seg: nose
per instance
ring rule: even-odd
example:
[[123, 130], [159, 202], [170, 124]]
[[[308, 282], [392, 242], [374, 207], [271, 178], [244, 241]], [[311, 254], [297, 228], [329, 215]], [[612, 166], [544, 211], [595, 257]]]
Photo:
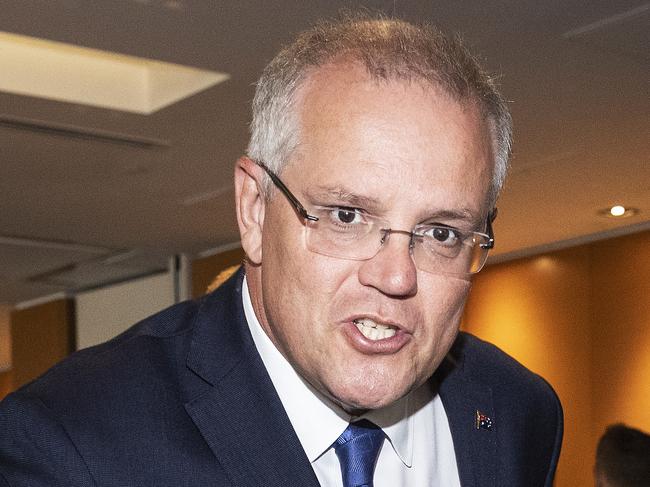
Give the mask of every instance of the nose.
[[359, 280], [362, 285], [372, 287], [387, 295], [397, 297], [407, 297], [417, 294], [417, 271], [412, 258], [410, 249], [412, 236], [410, 232], [389, 229], [384, 231], [383, 244], [378, 253], [370, 259], [363, 261], [359, 269]]

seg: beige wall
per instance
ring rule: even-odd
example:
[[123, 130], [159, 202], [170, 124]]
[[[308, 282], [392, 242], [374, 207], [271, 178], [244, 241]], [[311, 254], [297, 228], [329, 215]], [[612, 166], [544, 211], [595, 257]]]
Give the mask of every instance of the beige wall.
[[621, 420], [650, 432], [650, 419], [647, 412], [650, 408], [650, 267], [650, 232], [642, 233], [488, 267], [476, 277], [464, 318], [464, 329], [496, 344], [530, 368], [545, 377], [554, 387], [561, 399], [565, 414], [565, 436], [556, 483], [558, 487], [593, 487], [592, 470], [597, 439], [608, 424]]
[[133, 280], [76, 294], [75, 300], [76, 332], [76, 348], [80, 349], [99, 344], [111, 339], [124, 331], [139, 321], [165, 308], [174, 304], [174, 281], [171, 272], [166, 272]]

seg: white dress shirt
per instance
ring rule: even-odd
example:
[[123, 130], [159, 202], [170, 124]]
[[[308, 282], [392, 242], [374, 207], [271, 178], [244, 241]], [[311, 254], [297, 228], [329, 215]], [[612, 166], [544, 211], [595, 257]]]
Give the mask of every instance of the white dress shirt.
[[[433, 393], [429, 384], [424, 385], [388, 407], [370, 411], [362, 416], [381, 427], [387, 438], [380, 452], [374, 476], [374, 487], [394, 487], [403, 486], [426, 487], [432, 486], [460, 487], [458, 472], [451, 434], [446, 414], [439, 396]], [[302, 379], [271, 341], [262, 328], [253, 309], [245, 277], [242, 288], [243, 303], [246, 319], [255, 344], [296, 433], [322, 487], [343, 487], [339, 462], [332, 445], [347, 427], [350, 421], [360, 419], [351, 416], [323, 396]]]

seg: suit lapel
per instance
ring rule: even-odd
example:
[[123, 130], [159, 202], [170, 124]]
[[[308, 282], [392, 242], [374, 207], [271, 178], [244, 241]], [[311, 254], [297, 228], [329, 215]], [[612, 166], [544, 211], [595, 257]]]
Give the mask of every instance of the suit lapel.
[[[491, 388], [473, 380], [465, 373], [463, 363], [463, 347], [464, 341], [461, 335], [447, 357], [434, 376], [439, 388], [439, 393], [448, 417], [455, 450], [461, 485], [465, 487], [484, 487], [496, 485], [497, 446], [497, 432], [498, 426], [493, 404]], [[491, 428], [480, 427], [477, 423], [477, 411], [494, 421]]]
[[242, 273], [205, 301], [199, 312], [187, 361], [188, 367], [203, 379], [203, 383], [189, 392], [185, 408], [223, 468], [236, 486], [253, 486], [284, 487], [288, 485], [319, 486], [318, 482], [307, 457], [293, 429], [253, 343], [244, 316], [241, 300]]
[[[294, 485], [318, 487], [319, 483], [275, 391], [252, 340], [243, 313], [241, 290], [243, 275], [241, 271], [212, 295], [204, 298], [194, 325], [192, 340], [187, 356], [187, 367], [194, 375], [185, 382], [185, 409], [235, 486], [284, 487]], [[461, 334], [452, 349], [433, 377], [449, 420], [462, 487], [492, 487], [496, 486], [497, 442], [498, 419], [494, 411], [491, 388], [472, 380], [463, 368], [464, 338]], [[495, 422], [490, 430], [476, 427], [477, 410]]]

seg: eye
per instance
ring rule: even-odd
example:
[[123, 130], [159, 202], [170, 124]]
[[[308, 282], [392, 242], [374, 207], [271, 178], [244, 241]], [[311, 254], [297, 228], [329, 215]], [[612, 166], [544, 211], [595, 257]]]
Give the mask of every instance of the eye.
[[355, 209], [349, 208], [333, 208], [330, 213], [331, 217], [335, 222], [345, 224], [361, 224], [364, 220], [362, 215], [360, 211]]
[[453, 246], [458, 244], [462, 238], [461, 234], [455, 229], [450, 227], [436, 226], [432, 226], [427, 230], [423, 232], [423, 235], [433, 239], [437, 242], [446, 246]]

